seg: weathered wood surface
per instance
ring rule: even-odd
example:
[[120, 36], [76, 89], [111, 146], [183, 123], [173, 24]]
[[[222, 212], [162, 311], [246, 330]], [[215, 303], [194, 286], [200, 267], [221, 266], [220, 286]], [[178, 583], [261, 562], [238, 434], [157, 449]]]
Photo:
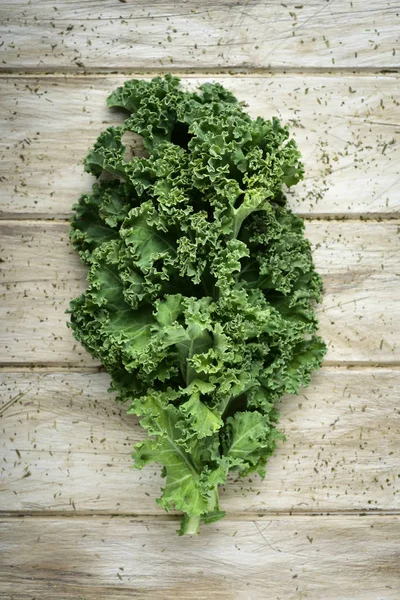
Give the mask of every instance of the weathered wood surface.
[[[313, 245], [316, 268], [323, 276], [325, 289], [322, 306], [318, 308], [322, 335], [328, 343], [327, 361], [371, 362], [395, 363], [399, 358], [400, 322], [398, 318], [398, 300], [400, 289], [399, 264], [400, 239], [398, 221], [390, 220], [381, 222], [363, 221], [307, 221], [306, 232]], [[10, 221], [3, 221], [0, 227], [0, 255], [3, 261], [0, 266], [0, 338], [3, 348], [1, 360], [2, 364], [39, 364], [91, 366], [96, 364], [79, 344], [75, 342], [66, 326], [67, 316], [65, 312], [71, 299], [84, 290], [86, 269], [80, 264], [78, 257], [69, 244], [67, 223]]]
[[[0, 390], [3, 406], [0, 410], [2, 473], [0, 485], [0, 506], [2, 511], [57, 511], [70, 512], [83, 511], [138, 514], [164, 514], [155, 502], [163, 482], [156, 464], [139, 471], [132, 468], [131, 447], [145, 436], [135, 417], [126, 415], [126, 408], [116, 404], [107, 391], [109, 380], [105, 373], [51, 373], [44, 371], [28, 373], [0, 373]], [[243, 480], [231, 476], [221, 495], [222, 508], [230, 515], [253, 511], [270, 513], [276, 511], [337, 512], [343, 510], [394, 510], [400, 508], [400, 471], [398, 461], [398, 450], [400, 443], [400, 414], [398, 408], [400, 389], [400, 370], [378, 369], [345, 369], [323, 368], [313, 379], [311, 385], [298, 397], [286, 396], [280, 403], [280, 427], [288, 441], [279, 444], [275, 456], [270, 459], [266, 479], [262, 482], [258, 476]]]
[[128, 518], [41, 518], [9, 519], [0, 521], [1, 551], [0, 581], [3, 597], [15, 600], [53, 600], [57, 598], [68, 600], [144, 599], [161, 600], [207, 600], [211, 598], [221, 600], [307, 599], [312, 600], [399, 600], [400, 584], [398, 575], [400, 523], [397, 517], [335, 517], [304, 517], [278, 518], [261, 521], [226, 521], [208, 526], [198, 538], [180, 538], [176, 536], [177, 523], [173, 521], [139, 521]]
[[362, 0], [314, 0], [310, 2], [255, 0], [235, 3], [231, 0], [205, 1], [187, 0], [183, 2], [136, 0], [94, 0], [83, 2], [76, 0], [57, 2], [53, 0], [13, 0], [2, 2], [0, 9], [1, 31], [4, 44], [1, 49], [3, 56], [2, 69], [27, 70], [119, 70], [184, 68], [188, 69], [253, 68], [318, 68], [394, 68], [399, 66], [399, 52], [400, 10], [395, 0], [372, 0], [367, 3]]
[[[308, 3], [273, 0], [152, 2], [141, 0], [34, 0], [5, 0], [0, 3], [0, 109], [5, 118], [0, 135], [0, 263], [0, 598], [7, 600], [104, 600], [108, 599], [195, 600], [397, 600], [400, 596], [399, 557], [399, 408], [399, 220], [400, 176], [399, 66], [400, 8], [393, 0], [314, 0]], [[157, 464], [140, 471], [132, 470], [131, 446], [144, 435], [137, 421], [107, 393], [108, 377], [74, 340], [65, 326], [67, 302], [85, 288], [85, 272], [69, 245], [67, 223], [48, 220], [68, 218], [75, 198], [89, 189], [93, 179], [82, 171], [82, 158], [106, 125], [121, 122], [122, 115], [108, 110], [104, 99], [131, 74], [149, 75], [169, 71], [182, 72], [184, 86], [194, 87], [208, 80], [218, 80], [245, 102], [251, 115], [276, 116], [289, 123], [305, 159], [306, 181], [289, 194], [294, 211], [311, 218], [306, 226], [325, 285], [324, 303], [319, 310], [321, 333], [330, 345], [325, 365], [301, 396], [281, 399], [281, 426], [287, 437], [270, 460], [266, 479], [236, 480], [232, 475], [220, 495], [227, 519], [204, 528], [198, 538], [177, 538], [177, 516], [166, 516], [155, 503], [162, 482]]]
[[[290, 196], [290, 204], [297, 212], [315, 216], [334, 215], [339, 216], [399, 214], [400, 182], [399, 106], [398, 95], [400, 76], [287, 75], [235, 77], [211, 75], [207, 77], [183, 78], [184, 86], [195, 87], [206, 81], [216, 79], [234, 92], [240, 100], [248, 103], [248, 110], [254, 116], [261, 115], [267, 118], [277, 115], [289, 124], [303, 154], [306, 172], [305, 182], [295, 187]], [[94, 178], [83, 172], [82, 160], [100, 132], [108, 125], [121, 122], [123, 115], [106, 108], [106, 95], [129, 78], [121, 76], [87, 77], [10, 77], [1, 80], [0, 110], [6, 118], [2, 131], [0, 174], [2, 185], [0, 212], [7, 216], [60, 218], [70, 214], [72, 205], [80, 194], [90, 189]]]

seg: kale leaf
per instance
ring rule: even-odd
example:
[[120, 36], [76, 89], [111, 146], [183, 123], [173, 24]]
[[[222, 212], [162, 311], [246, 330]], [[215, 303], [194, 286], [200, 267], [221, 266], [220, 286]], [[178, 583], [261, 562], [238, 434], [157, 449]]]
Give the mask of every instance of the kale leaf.
[[[85, 160], [85, 169], [97, 177], [92, 193], [80, 197], [71, 224], [71, 242], [89, 268], [87, 291], [70, 303], [70, 325], [76, 338], [109, 371], [120, 401], [127, 403], [129, 413], [137, 415], [149, 436], [135, 447], [134, 459], [137, 469], [153, 461], [162, 465], [166, 483], [158, 502], [166, 510], [176, 509], [184, 513], [180, 533], [196, 533], [201, 522], [210, 523], [225, 515], [219, 508], [218, 489], [232, 469], [244, 476], [255, 471], [264, 477], [266, 461], [283, 435], [276, 428], [278, 413], [274, 405], [284, 393], [295, 394], [310, 381], [311, 372], [320, 366], [326, 347], [316, 334], [317, 324], [313, 304], [321, 298], [322, 280], [314, 269], [309, 242], [305, 239], [303, 221], [287, 208], [284, 190], [304, 177], [299, 152], [287, 128], [276, 119], [250, 118], [235, 97], [218, 83], [205, 83], [197, 93], [183, 90], [177, 77], [154, 77], [153, 81], [130, 80], [111, 94], [107, 104], [129, 112], [123, 125], [104, 130]], [[128, 157], [122, 138], [127, 131], [140, 135], [148, 156]]]

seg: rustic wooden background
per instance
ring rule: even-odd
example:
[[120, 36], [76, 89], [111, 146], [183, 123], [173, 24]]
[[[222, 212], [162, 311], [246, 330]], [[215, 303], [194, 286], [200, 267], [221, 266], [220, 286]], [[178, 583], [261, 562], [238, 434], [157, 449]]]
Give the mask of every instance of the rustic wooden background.
[[[163, 0], [0, 0], [1, 137], [0, 330], [1, 419], [0, 424], [0, 598], [18, 600], [101, 600], [105, 599], [200, 600], [398, 600], [400, 596], [400, 421], [399, 410], [400, 376], [400, 258], [399, 219], [400, 177], [400, 5], [392, 0], [321, 0], [305, 1]], [[181, 73], [185, 85], [194, 86], [205, 80], [219, 80], [246, 102], [252, 115], [277, 116], [290, 123], [306, 160], [306, 182], [291, 194], [291, 206], [306, 218], [307, 234], [314, 245], [317, 267], [324, 277], [325, 293], [320, 315], [321, 332], [330, 347], [323, 367], [303, 395], [281, 399], [282, 426], [288, 438], [270, 461], [266, 481], [230, 479], [221, 496], [227, 519], [203, 529], [197, 538], [177, 538], [178, 516], [164, 514], [155, 503], [161, 482], [157, 467], [131, 471], [131, 445], [143, 437], [135, 418], [126, 416], [107, 393], [108, 377], [72, 338], [65, 325], [67, 304], [85, 285], [85, 272], [68, 243], [68, 219], [73, 201], [92, 184], [82, 168], [82, 158], [101, 130], [117, 119], [105, 106], [106, 95], [130, 76], [148, 76], [169, 71]]]

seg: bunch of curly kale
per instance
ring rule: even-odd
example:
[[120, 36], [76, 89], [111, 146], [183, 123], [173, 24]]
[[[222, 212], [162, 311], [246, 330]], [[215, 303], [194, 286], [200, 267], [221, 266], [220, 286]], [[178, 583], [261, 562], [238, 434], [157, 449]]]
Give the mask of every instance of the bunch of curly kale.
[[[314, 269], [309, 243], [303, 236], [303, 222], [287, 208], [283, 187], [294, 185], [304, 176], [298, 149], [278, 120], [252, 119], [229, 91], [218, 84], [204, 84], [198, 93], [181, 90], [178, 78], [168, 76], [147, 81], [131, 80], [108, 97], [108, 106], [124, 108], [130, 114], [122, 126], [104, 130], [85, 160], [85, 169], [98, 178], [91, 194], [83, 195], [76, 206], [71, 231], [72, 242], [89, 268], [87, 292], [71, 302], [71, 324], [75, 337], [107, 368], [120, 400], [128, 403], [130, 413], [138, 415], [149, 436], [135, 447], [134, 460], [138, 469], [153, 461], [161, 464], [166, 481], [159, 503], [167, 510], [175, 508], [184, 514], [180, 533], [196, 533], [200, 522], [212, 522], [223, 516], [218, 499], [218, 486], [225, 482], [230, 469], [245, 475], [255, 471], [264, 476], [266, 462], [281, 435], [276, 428], [278, 414], [274, 404], [285, 393], [294, 393], [309, 382], [311, 371], [319, 367], [326, 345], [315, 334], [317, 325], [312, 302], [321, 298], [321, 279]], [[141, 135], [149, 157], [127, 159], [121, 137], [128, 131]]]

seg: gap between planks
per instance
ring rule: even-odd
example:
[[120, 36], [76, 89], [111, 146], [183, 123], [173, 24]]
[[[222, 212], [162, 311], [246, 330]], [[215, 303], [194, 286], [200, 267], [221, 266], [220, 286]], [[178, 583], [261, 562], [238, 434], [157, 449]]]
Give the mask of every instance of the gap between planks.
[[[103, 373], [107, 371], [102, 365], [96, 366], [82, 366], [71, 364], [69, 365], [64, 363], [50, 362], [36, 363], [28, 362], [0, 362], [0, 373], [37, 372], [60, 373], [64, 372], [77, 373]], [[400, 369], [400, 361], [382, 361], [378, 362], [366, 361], [323, 361], [321, 368], [327, 369], [344, 370], [344, 371], [354, 369], [376, 370], [383, 369], [396, 370]]]
[[194, 77], [201, 75], [211, 75], [253, 77], [270, 75], [280, 75], [285, 76], [289, 75], [324, 76], [356, 76], [387, 75], [391, 76], [400, 74], [400, 68], [365, 67], [341, 67], [337, 69], [312, 67], [290, 67], [286, 68], [278, 67], [251, 67], [245, 68], [241, 66], [221, 67], [195, 67], [186, 69], [177, 67], [177, 68], [167, 66], [163, 69], [157, 66], [153, 68], [149, 67], [140, 69], [112, 68], [105, 67], [101, 68], [87, 69], [68, 67], [51, 70], [47, 69], [43, 71], [34, 67], [22, 69], [18, 67], [0, 67], [0, 77], [44, 77], [49, 78], [61, 76], [84, 77], [92, 76], [107, 77], [111, 75], [144, 76], [152, 76], [168, 74], [172, 74], [177, 76]]
[[[309, 511], [303, 510], [279, 511], [264, 511], [230, 512], [223, 517], [223, 521], [268, 521], [295, 518], [321, 518], [333, 520], [338, 520], [345, 517], [375, 518], [393, 516], [400, 516], [400, 510], [393, 509], [391, 510], [377, 510], [369, 509], [367, 510], [340, 510], [324, 512]], [[179, 513], [174, 514], [146, 513], [141, 514], [135, 513], [116, 513], [112, 511], [77, 511], [73, 512], [45, 510], [39, 511], [11, 511], [0, 511], [0, 519], [19, 519], [23, 518], [42, 519], [48, 519], [67, 518], [76, 520], [89, 518], [94, 519], [110, 518], [115, 519], [128, 519], [140, 522], [147, 521], [170, 522], [179, 522], [182, 517]]]
[[[311, 213], [303, 213], [294, 211], [297, 216], [308, 222], [323, 221], [375, 221], [378, 223], [400, 219], [400, 211], [389, 213], [384, 212], [368, 213], [319, 213], [315, 215]], [[47, 222], [50, 224], [59, 224], [63, 225], [71, 221], [72, 214], [61, 213], [54, 215], [54, 217], [49, 216], [49, 213], [20, 213], [0, 212], [0, 222], [11, 225], [23, 222], [30, 224], [36, 224], [41, 225]]]

